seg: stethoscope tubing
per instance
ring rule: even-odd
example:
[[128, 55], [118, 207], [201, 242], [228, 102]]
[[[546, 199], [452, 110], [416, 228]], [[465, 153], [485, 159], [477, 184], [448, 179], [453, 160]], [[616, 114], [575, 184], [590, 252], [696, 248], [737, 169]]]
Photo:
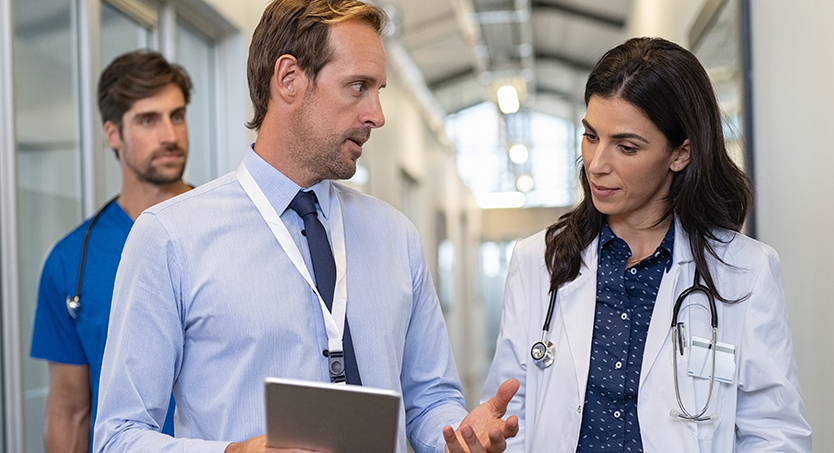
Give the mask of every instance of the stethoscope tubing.
[[[710, 344], [712, 363], [710, 377], [710, 385], [707, 400], [703, 408], [695, 414], [690, 413], [686, 408], [681, 397], [678, 376], [677, 359], [673, 358], [673, 370], [676, 398], [681, 411], [672, 410], [670, 415], [684, 419], [696, 421], [705, 421], [714, 419], [714, 417], [703, 417], [711, 403], [715, 380], [715, 373], [717, 346], [718, 317], [717, 310], [713, 294], [708, 288], [700, 283], [700, 273], [696, 268], [693, 280], [693, 284], [679, 295], [674, 304], [671, 327], [672, 331], [673, 355], [678, 349], [683, 356], [683, 342], [680, 336], [678, 317], [684, 301], [689, 296], [699, 292], [704, 294], [707, 298], [709, 303], [712, 333]], [[550, 298], [548, 308], [542, 328], [542, 335], [540, 341], [536, 342], [531, 349], [531, 355], [535, 364], [538, 368], [545, 369], [553, 364], [555, 353], [555, 346], [547, 338], [556, 301], [557, 289], [553, 288], [550, 292]]]
[[80, 295], [83, 281], [83, 277], [89, 238], [94, 227], [105, 210], [118, 199], [118, 195], [111, 199], [100, 209], [96, 213], [87, 227], [82, 245], [76, 289], [74, 296], [67, 296], [67, 308], [72, 318], [76, 319], [81, 308]]

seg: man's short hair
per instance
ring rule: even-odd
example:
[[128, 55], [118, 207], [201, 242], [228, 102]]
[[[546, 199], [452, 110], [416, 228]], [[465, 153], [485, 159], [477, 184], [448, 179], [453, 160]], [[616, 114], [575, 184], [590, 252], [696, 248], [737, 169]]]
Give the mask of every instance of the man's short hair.
[[314, 84], [322, 68], [332, 59], [333, 51], [329, 41], [330, 25], [351, 20], [357, 20], [370, 24], [380, 35], [386, 23], [386, 14], [381, 8], [358, 0], [275, 0], [267, 6], [255, 31], [250, 45], [247, 70], [250, 96], [254, 107], [254, 118], [246, 125], [251, 129], [259, 130], [266, 114], [270, 96], [270, 84], [276, 61], [283, 55], [290, 55], [296, 58], [299, 67]]
[[158, 93], [166, 86], [172, 83], [176, 84], [181, 90], [186, 104], [190, 102], [190, 95], [193, 88], [192, 81], [183, 67], [170, 63], [159, 53], [147, 50], [140, 50], [124, 54], [118, 57], [102, 72], [98, 84], [98, 104], [103, 124], [110, 120], [122, 131], [122, 116], [139, 100], [150, 97]]

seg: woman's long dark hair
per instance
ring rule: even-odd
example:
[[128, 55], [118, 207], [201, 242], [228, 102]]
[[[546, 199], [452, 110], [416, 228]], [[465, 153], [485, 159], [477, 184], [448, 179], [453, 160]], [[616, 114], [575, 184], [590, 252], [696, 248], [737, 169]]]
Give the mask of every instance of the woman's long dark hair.
[[[592, 96], [623, 99], [641, 110], [664, 135], [671, 149], [679, 147], [686, 139], [690, 139], [690, 160], [685, 169], [674, 174], [664, 218], [674, 214], [690, 237], [690, 246], [696, 267], [708, 288], [721, 300], [727, 302], [718, 292], [706, 261], [706, 251], [718, 259], [713, 244], [720, 240], [714, 235], [717, 230], [740, 231], [752, 203], [752, 193], [749, 179], [727, 155], [723, 136], [720, 110], [708, 75], [694, 55], [674, 43], [658, 38], [634, 38], [608, 51], [593, 68], [586, 85], [585, 96], [586, 107]], [[594, 206], [585, 169], [581, 167], [580, 176], [584, 198], [579, 206], [559, 219], [546, 233], [545, 261], [549, 272], [551, 291], [576, 278], [582, 263], [581, 253], [600, 233], [605, 217]]]

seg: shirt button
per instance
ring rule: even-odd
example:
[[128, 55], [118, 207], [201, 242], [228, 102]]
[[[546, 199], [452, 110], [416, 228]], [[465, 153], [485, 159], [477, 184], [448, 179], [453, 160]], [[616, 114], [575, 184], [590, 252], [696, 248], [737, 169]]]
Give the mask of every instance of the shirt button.
[[628, 314], [626, 313], [622, 313], [621, 315], [621, 319], [623, 320], [627, 320], [628, 318]]
[[615, 369], [619, 369], [622, 368], [622, 362], [619, 361], [615, 363]]
[[633, 267], [629, 269], [629, 272], [633, 275], [637, 273], [637, 269], [634, 267]]
[[615, 411], [613, 415], [614, 417], [619, 419], [621, 416], [621, 412], [619, 411]]

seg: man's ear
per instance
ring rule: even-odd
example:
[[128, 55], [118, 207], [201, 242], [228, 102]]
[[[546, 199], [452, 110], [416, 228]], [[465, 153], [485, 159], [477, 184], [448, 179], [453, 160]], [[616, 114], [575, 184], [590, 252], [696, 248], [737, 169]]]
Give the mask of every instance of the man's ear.
[[104, 131], [105, 137], [110, 147], [117, 151], [121, 149], [122, 145], [122, 140], [121, 133], [118, 126], [113, 122], [111, 120], [107, 120], [104, 124]]
[[303, 71], [299, 67], [296, 58], [291, 55], [285, 54], [278, 58], [275, 62], [272, 83], [277, 95], [287, 103], [292, 103], [295, 99], [299, 99], [306, 85], [306, 77]]

